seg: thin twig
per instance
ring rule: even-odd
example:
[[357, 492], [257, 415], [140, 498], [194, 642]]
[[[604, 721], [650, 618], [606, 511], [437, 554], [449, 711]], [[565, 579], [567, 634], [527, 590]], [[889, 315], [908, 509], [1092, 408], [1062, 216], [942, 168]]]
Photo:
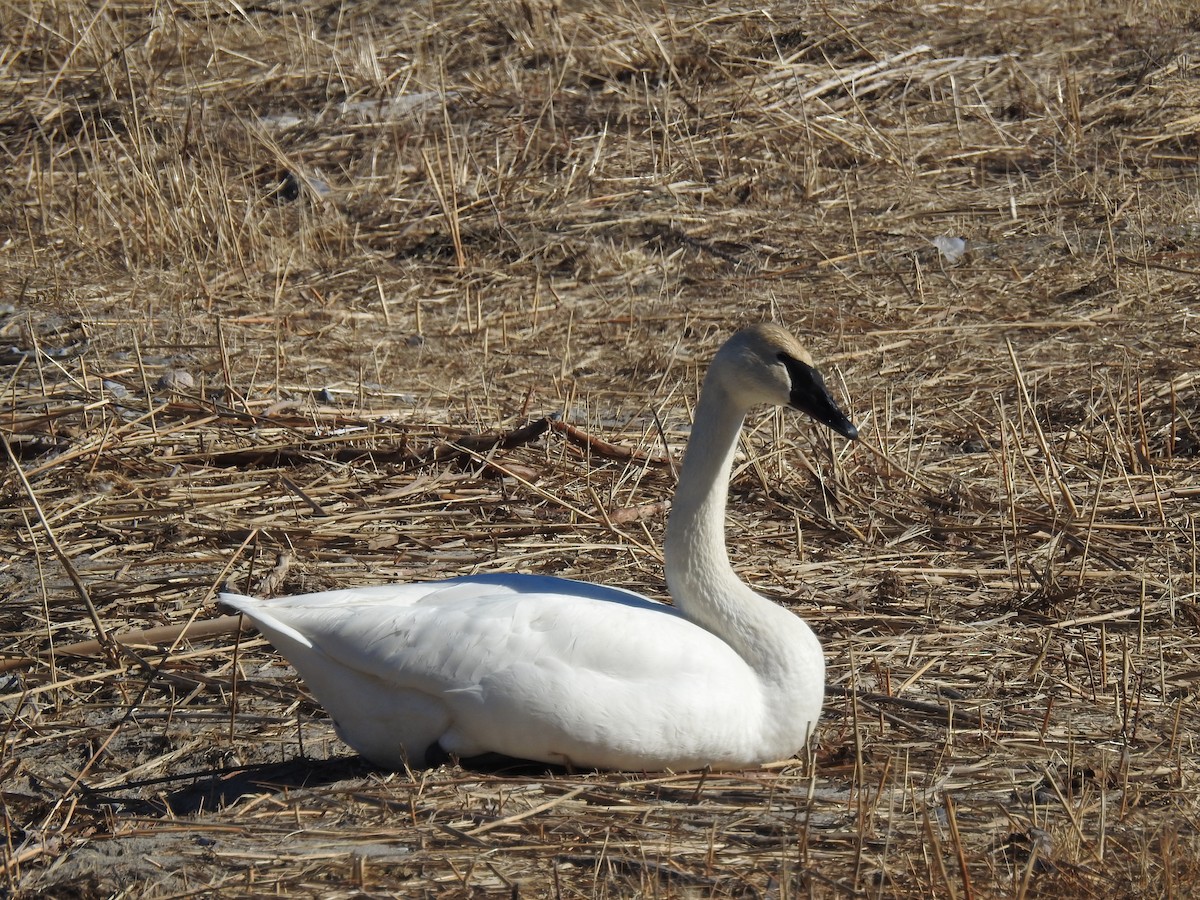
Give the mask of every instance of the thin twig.
[[20, 481], [55, 555], [64, 569], [68, 577], [86, 608], [97, 635], [98, 643], [109, 658], [115, 662], [116, 651], [103, 624], [87, 589], [70, 559], [64, 551], [48, 521], [36, 495], [13, 451], [6, 435], [0, 432], [0, 437], [10, 462]]

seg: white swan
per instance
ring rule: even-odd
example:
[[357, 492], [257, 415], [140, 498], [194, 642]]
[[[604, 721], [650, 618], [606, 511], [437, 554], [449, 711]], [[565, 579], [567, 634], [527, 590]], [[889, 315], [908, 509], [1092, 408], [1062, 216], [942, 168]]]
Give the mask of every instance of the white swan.
[[488, 752], [580, 768], [644, 770], [747, 767], [790, 756], [803, 748], [822, 708], [825, 668], [820, 644], [798, 616], [755, 593], [736, 576], [724, 544], [724, 517], [730, 469], [744, 416], [752, 406], [769, 403], [801, 410], [849, 439], [858, 432], [832, 399], [805, 349], [783, 328], [767, 324], [740, 330], [719, 350], [705, 378], [666, 533], [664, 569], [674, 608], [622, 589], [545, 576], [490, 574], [425, 583], [357, 588], [261, 601], [224, 593], [221, 601], [246, 615], [295, 667], [333, 719], [339, 736], [365, 758], [385, 768], [424, 763], [431, 752], [466, 758]]

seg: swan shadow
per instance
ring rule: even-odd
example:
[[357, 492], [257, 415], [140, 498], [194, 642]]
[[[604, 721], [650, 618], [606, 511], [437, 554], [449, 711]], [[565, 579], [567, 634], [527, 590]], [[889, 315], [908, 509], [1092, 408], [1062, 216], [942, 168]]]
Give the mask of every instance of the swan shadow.
[[426, 752], [426, 765], [430, 768], [436, 768], [444, 765], [455, 766], [473, 773], [498, 777], [533, 778], [554, 778], [577, 774], [575, 770], [563, 765], [523, 759], [496, 753], [488, 753], [466, 758], [458, 758], [442, 750], [440, 746], [436, 744]]
[[[321, 787], [393, 771], [378, 767], [358, 756], [348, 756], [321, 760], [298, 757], [284, 762], [209, 769], [127, 783], [114, 790], [87, 790], [91, 804], [130, 813], [155, 816], [188, 816], [231, 807], [244, 797], [290, 790]], [[560, 777], [571, 773], [565, 767], [495, 754], [484, 755], [460, 760], [449, 757], [428, 760], [424, 769], [452, 765], [476, 774], [519, 778]]]
[[111, 789], [83, 789], [91, 806], [111, 808], [123, 812], [154, 816], [170, 815], [186, 816], [229, 807], [247, 796], [290, 789], [319, 787], [367, 775], [379, 770], [358, 756], [317, 760], [300, 758], [278, 763], [255, 764], [224, 768], [213, 768], [124, 783]]

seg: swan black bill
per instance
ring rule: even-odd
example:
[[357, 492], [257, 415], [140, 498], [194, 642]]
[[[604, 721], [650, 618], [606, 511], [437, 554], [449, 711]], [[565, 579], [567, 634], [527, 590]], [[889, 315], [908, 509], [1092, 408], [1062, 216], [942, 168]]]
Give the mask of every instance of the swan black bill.
[[788, 370], [791, 382], [790, 405], [795, 409], [805, 413], [844, 437], [853, 440], [858, 438], [858, 430], [837, 405], [826, 387], [823, 377], [817, 369], [781, 352], [780, 358]]

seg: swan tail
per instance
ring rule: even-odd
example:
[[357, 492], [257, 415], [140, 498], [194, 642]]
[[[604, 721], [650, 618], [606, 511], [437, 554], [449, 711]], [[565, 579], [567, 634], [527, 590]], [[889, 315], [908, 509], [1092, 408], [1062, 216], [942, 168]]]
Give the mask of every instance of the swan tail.
[[299, 631], [270, 614], [262, 600], [248, 596], [229, 593], [220, 593], [218, 599], [221, 604], [249, 618], [261, 632], [269, 638], [273, 638], [278, 635], [309, 649], [313, 648], [313, 642]]

